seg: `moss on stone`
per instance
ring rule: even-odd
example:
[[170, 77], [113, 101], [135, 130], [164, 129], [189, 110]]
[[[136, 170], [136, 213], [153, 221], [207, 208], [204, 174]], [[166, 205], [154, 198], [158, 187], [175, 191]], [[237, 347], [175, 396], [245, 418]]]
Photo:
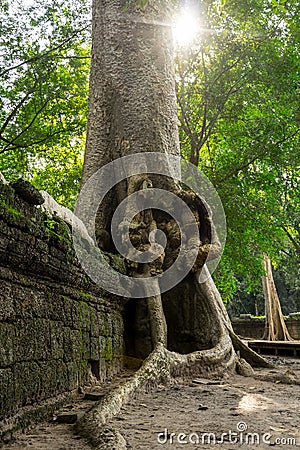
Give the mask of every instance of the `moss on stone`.
[[[2, 332], [2, 351], [0, 348], [0, 398], [2, 419], [9, 417], [21, 410], [23, 406], [35, 405], [34, 410], [39, 408], [38, 404], [46, 398], [74, 389], [88, 379], [88, 364], [90, 360], [101, 360], [101, 378], [105, 379], [107, 366], [112, 374], [119, 368], [115, 354], [121, 351], [122, 331], [115, 321], [121, 320], [121, 304], [109, 301], [101, 288], [91, 281], [76, 260], [70, 230], [67, 224], [56, 217], [52, 218], [42, 210], [25, 202], [10, 186], [0, 185], [0, 228], [2, 237], [0, 245], [0, 281], [2, 286], [3, 306], [0, 310], [0, 324]], [[26, 426], [30, 422], [26, 416], [18, 426]], [[115, 256], [113, 261], [122, 265], [122, 260]], [[118, 340], [112, 339], [113, 333], [118, 336]], [[15, 428], [12, 422], [10, 429]]]
[[24, 217], [24, 215], [19, 211], [10, 205], [6, 203], [3, 199], [0, 199], [0, 205], [7, 210], [10, 215], [15, 219], [20, 217]]
[[107, 363], [111, 363], [113, 359], [113, 353], [112, 342], [111, 338], [107, 337], [105, 340], [104, 344], [103, 355], [104, 358]]
[[[82, 290], [80, 292], [80, 296], [85, 298], [89, 300], [93, 299], [92, 298], [92, 295], [89, 293]], [[83, 303], [85, 303], [84, 301]]]

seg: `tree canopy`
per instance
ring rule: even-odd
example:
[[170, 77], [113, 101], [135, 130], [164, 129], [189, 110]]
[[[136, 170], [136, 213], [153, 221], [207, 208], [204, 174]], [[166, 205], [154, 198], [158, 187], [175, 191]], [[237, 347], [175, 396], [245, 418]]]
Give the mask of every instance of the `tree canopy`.
[[278, 2], [234, 2], [210, 3], [202, 8], [203, 30], [197, 43], [183, 55], [178, 55], [177, 83], [182, 150], [189, 160], [200, 166], [214, 183], [223, 201], [228, 223], [228, 241], [218, 275], [223, 296], [230, 298], [238, 283], [237, 273], [248, 277], [248, 288], [254, 288], [260, 281], [262, 253], [268, 253], [277, 265], [289, 257], [293, 267], [299, 262], [299, 149], [299, 67], [299, 34], [297, 30], [300, 10], [298, 3], [293, 1], [282, 4]]
[[90, 27], [88, 9], [89, 5], [76, 1], [65, 2], [53, 0], [49, 2], [37, 1], [30, 3], [19, 1], [12, 4], [8, 2], [0, 4], [0, 20], [3, 25], [0, 42], [0, 106], [0, 140], [1, 170], [8, 179], [13, 179], [21, 175], [32, 180], [37, 187], [46, 189], [61, 201], [70, 206], [76, 197], [81, 171], [87, 112], [88, 82], [90, 51], [89, 37]]
[[[268, 254], [280, 272], [293, 279], [297, 278], [300, 255], [299, 195], [300, 160], [299, 151], [300, 112], [299, 105], [300, 83], [300, 63], [299, 3], [293, 0], [224, 1], [195, 2], [199, 16], [200, 32], [192, 47], [178, 50], [176, 58], [176, 78], [181, 146], [183, 156], [200, 167], [215, 185], [224, 205], [228, 226], [228, 240], [216, 279], [225, 301], [231, 299], [235, 291], [247, 281], [245, 289], [256, 290], [263, 272], [261, 261], [263, 253]], [[23, 2], [19, 0], [12, 5], [7, 1], [0, 4], [0, 18], [2, 29], [0, 44], [0, 169], [9, 181], [22, 176], [30, 180], [39, 188], [47, 189], [61, 203], [71, 207], [79, 189], [86, 127], [90, 44], [90, 5], [77, 0], [64, 2], [60, 0]], [[143, 1], [138, 5], [142, 7], [147, 3]]]

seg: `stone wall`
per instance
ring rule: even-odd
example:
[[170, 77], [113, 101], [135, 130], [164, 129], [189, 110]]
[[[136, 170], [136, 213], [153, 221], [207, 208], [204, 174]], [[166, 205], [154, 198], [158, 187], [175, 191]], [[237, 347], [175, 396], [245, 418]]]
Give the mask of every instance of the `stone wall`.
[[[265, 327], [264, 320], [246, 319], [233, 319], [232, 323], [235, 332], [239, 335], [248, 338], [258, 339], [262, 339], [264, 332]], [[300, 320], [285, 319], [285, 321], [290, 334], [292, 338], [296, 340], [300, 340]]]
[[15, 414], [28, 405], [36, 405], [44, 400], [72, 390], [87, 381], [91, 373], [102, 380], [118, 371], [122, 365], [123, 343], [123, 330], [122, 305], [119, 298], [107, 297], [100, 289], [90, 281], [79, 265], [74, 254], [69, 226], [57, 217], [50, 217], [39, 207], [29, 204], [35, 201], [25, 196], [16, 190], [0, 181], [0, 421]]

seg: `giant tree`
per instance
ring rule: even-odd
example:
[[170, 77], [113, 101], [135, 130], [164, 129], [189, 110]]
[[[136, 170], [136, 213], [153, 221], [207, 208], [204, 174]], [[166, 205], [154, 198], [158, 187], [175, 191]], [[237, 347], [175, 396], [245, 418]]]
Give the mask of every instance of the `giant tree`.
[[[199, 272], [206, 269], [206, 258], [217, 258], [220, 247], [208, 206], [204, 199], [182, 186], [179, 177], [179, 168], [170, 166], [167, 177], [153, 175], [147, 171], [147, 157], [145, 165], [139, 175], [129, 177], [118, 184], [104, 199], [97, 213], [96, 224], [96, 235], [103, 250], [116, 252], [110, 235], [111, 231], [110, 222], [116, 207], [130, 194], [154, 187], [167, 191], [184, 201], [197, 221], [200, 239], [197, 243], [197, 257], [190, 273], [168, 292], [144, 295], [145, 298], [130, 298], [125, 301], [124, 316], [126, 351], [129, 356], [146, 360], [131, 380], [119, 388], [110, 398], [109, 408], [106, 399], [78, 424], [89, 435], [95, 433], [95, 419], [102, 423], [114, 414], [134, 389], [154, 378], [158, 379], [170, 375], [221, 375], [236, 368], [237, 358], [234, 347], [238, 347], [244, 357], [255, 363], [267, 363], [245, 348], [232, 331], [230, 323], [219, 293], [210, 275], [203, 282], [199, 282]], [[178, 134], [171, 26], [172, 2], [152, 0], [143, 8], [131, 4], [127, 9], [125, 0], [95, 0], [93, 7], [93, 37], [87, 141], [83, 174], [82, 192], [99, 169], [112, 161], [125, 156], [153, 152], [159, 155], [180, 155]], [[162, 230], [169, 240], [162, 255], [152, 264], [129, 265], [128, 274], [133, 277], [152, 277], [153, 270], [165, 272], [177, 258], [179, 245], [184, 236], [178, 236], [178, 228], [171, 217], [164, 211], [153, 208], [135, 216], [129, 226], [131, 242], [137, 250], [145, 250], [149, 244], [148, 232]], [[120, 234], [124, 225], [120, 223]]]

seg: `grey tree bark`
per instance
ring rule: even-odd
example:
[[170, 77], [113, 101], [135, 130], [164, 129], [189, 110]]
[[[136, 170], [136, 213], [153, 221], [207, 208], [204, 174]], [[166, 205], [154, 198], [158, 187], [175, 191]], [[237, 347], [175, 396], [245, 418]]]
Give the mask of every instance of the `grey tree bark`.
[[[173, 56], [171, 41], [170, 8], [167, 3], [160, 0], [151, 2], [144, 11], [131, 8], [125, 13], [126, 0], [95, 0], [93, 6], [93, 40], [90, 82], [89, 111], [86, 149], [82, 182], [84, 183], [97, 169], [114, 159], [131, 154], [151, 151], [179, 155], [179, 141], [177, 127], [177, 111], [174, 87]], [[99, 214], [99, 226], [106, 229], [110, 220], [112, 199], [117, 203], [127, 195], [127, 186], [123, 183], [116, 192], [106, 199]]]
[[[83, 174], [83, 184], [102, 166], [119, 157], [140, 152], [161, 152], [180, 156], [177, 122], [177, 111], [174, 74], [171, 21], [172, 17], [172, 3], [167, 0], [149, 0], [145, 9], [131, 7], [125, 11], [126, 0], [93, 0], [93, 39], [87, 141]], [[234, 335], [228, 316], [214, 282], [210, 276], [205, 283], [199, 284], [196, 267], [179, 285], [161, 296], [128, 300], [124, 315], [126, 349], [127, 355], [144, 361], [142, 366], [130, 381], [118, 388], [79, 421], [78, 428], [85, 436], [97, 435], [96, 428], [108, 421], [112, 414], [117, 413], [135, 390], [148, 383], [173, 376], [220, 376], [235, 369], [238, 358], [234, 349], [242, 349], [242, 355], [257, 364], [268, 364], [263, 359], [243, 346], [238, 337]], [[98, 213], [98, 228], [108, 234], [110, 220], [115, 206], [131, 192], [139, 189], [148, 176], [141, 179], [129, 179], [119, 185], [103, 202]], [[171, 178], [174, 168], [170, 167], [170, 178], [165, 179], [149, 176], [154, 186], [169, 190], [178, 195], [182, 195], [180, 188]], [[159, 228], [163, 222], [166, 230], [166, 222], [173, 228], [170, 219], [153, 212], [147, 224], [148, 231], [153, 224]], [[201, 212], [196, 205], [195, 210], [202, 222]], [[149, 275], [149, 266], [143, 272]], [[132, 276], [144, 276], [134, 272]]]
[[289, 341], [293, 340], [288, 331], [284, 318], [281, 307], [280, 302], [274, 280], [272, 271], [272, 267], [270, 258], [266, 255], [264, 255], [264, 264], [265, 276], [262, 277], [262, 281], [264, 293], [265, 301], [265, 330], [263, 338], [264, 339], [273, 341], [278, 340], [285, 341]]

